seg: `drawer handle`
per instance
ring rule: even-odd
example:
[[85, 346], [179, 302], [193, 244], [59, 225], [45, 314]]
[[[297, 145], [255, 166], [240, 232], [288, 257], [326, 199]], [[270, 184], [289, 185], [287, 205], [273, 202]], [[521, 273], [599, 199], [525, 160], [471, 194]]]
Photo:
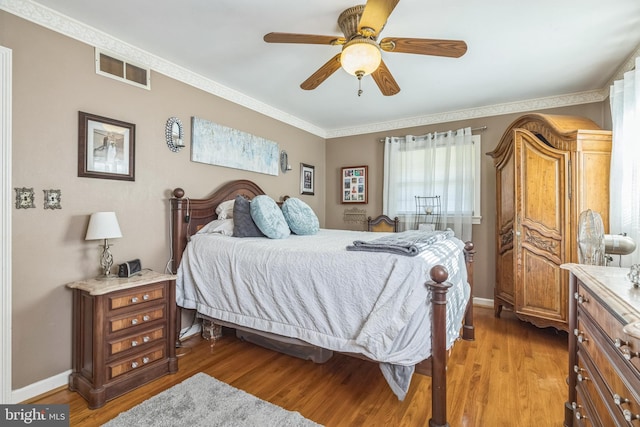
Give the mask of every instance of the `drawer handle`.
[[577, 365], [574, 365], [574, 369], [573, 367], [575, 373], [579, 373], [585, 370], [583, 369], [585, 368], [581, 368]]
[[580, 411], [576, 411], [575, 415], [577, 420], [585, 420], [589, 418], [584, 414], [583, 415]]
[[143, 300], [149, 300], [150, 297], [149, 294], [144, 294], [143, 296]]
[[624, 418], [629, 422], [633, 422], [631, 421], [636, 420], [640, 419], [640, 415], [638, 414], [633, 414], [630, 410], [626, 409], [623, 412]]
[[139, 365], [139, 363], [134, 361], [134, 362], [131, 363], [132, 370], [133, 369], [134, 369], [138, 367]]
[[586, 296], [580, 295], [577, 291], [574, 295], [574, 297], [578, 302], [579, 304], [583, 304], [588, 302], [589, 300]]
[[620, 406], [624, 404], [630, 403], [630, 400], [626, 398], [624, 398], [617, 394], [614, 394], [613, 397], [614, 403], [618, 406]]
[[580, 372], [577, 376], [577, 380], [580, 382], [591, 380], [589, 378], [581, 373]]
[[145, 364], [149, 363], [150, 359], [149, 357], [142, 357], [144, 358], [142, 360], [143, 364]]
[[632, 358], [640, 356], [639, 355], [639, 353], [637, 352], [632, 351], [627, 348], [625, 348], [621, 350], [622, 353], [624, 358], [627, 360], [631, 360]]
[[625, 346], [629, 347], [630, 345], [630, 343], [629, 342], [619, 338], [617, 338], [614, 340], [614, 344], [616, 348], [620, 348]]
[[150, 316], [148, 315], [144, 315], [143, 317], [143, 321], [145, 321], [145, 322], [150, 320]]
[[134, 340], [131, 342], [131, 346], [134, 347], [138, 345], [138, 342], [135, 340]]
[[146, 343], [150, 341], [150, 337], [148, 336], [144, 336], [143, 338], [143, 342]]
[[139, 300], [137, 296], [135, 296], [131, 298], [131, 302], [133, 303], [137, 303]]
[[138, 323], [138, 319], [136, 318], [135, 318], [131, 320], [131, 324], [134, 325], [136, 325]]
[[584, 331], [580, 331], [578, 328], [574, 329], [574, 334], [577, 338], [578, 342], [583, 343], [585, 343], [590, 340], [584, 336]]

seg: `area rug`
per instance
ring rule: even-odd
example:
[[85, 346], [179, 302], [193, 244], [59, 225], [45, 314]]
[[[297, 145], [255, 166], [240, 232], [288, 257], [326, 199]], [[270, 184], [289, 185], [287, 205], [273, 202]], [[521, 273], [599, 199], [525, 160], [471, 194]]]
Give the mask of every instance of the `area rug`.
[[199, 373], [172, 387], [119, 415], [104, 425], [106, 427], [139, 427], [146, 426], [153, 427], [202, 426], [247, 427], [280, 426], [316, 427], [320, 425], [303, 417], [300, 413], [289, 411], [244, 392], [203, 373]]

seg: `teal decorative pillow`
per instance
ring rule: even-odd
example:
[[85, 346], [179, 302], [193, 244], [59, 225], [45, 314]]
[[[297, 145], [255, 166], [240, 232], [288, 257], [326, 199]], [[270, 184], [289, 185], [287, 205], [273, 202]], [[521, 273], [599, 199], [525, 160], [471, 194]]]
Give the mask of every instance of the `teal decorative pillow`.
[[292, 232], [298, 235], [312, 235], [317, 233], [319, 229], [319, 220], [311, 207], [301, 200], [296, 198], [289, 198], [283, 203], [282, 212], [288, 225]]
[[251, 216], [251, 201], [240, 195], [237, 195], [235, 199], [233, 210], [233, 218], [234, 222], [233, 233], [233, 237], [264, 237], [264, 235], [256, 225]]
[[281, 210], [273, 199], [265, 195], [260, 195], [253, 198], [250, 205], [251, 215], [256, 225], [265, 236], [274, 239], [282, 239], [290, 236], [290, 230]]

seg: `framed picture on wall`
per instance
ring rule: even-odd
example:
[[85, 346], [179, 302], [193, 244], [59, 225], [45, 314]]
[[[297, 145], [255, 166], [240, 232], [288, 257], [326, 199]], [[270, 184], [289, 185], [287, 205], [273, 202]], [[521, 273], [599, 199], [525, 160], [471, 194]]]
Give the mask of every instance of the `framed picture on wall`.
[[314, 166], [302, 163], [300, 165], [300, 193], [304, 195], [314, 195]]
[[368, 166], [356, 166], [352, 167], [345, 167], [341, 168], [341, 178], [340, 182], [341, 188], [341, 199], [343, 204], [360, 203], [364, 204], [368, 203], [367, 197], [368, 187]]
[[135, 124], [128, 123], [84, 112], [79, 112], [78, 177], [85, 177], [135, 181], [134, 167], [135, 163], [134, 159], [135, 147]]

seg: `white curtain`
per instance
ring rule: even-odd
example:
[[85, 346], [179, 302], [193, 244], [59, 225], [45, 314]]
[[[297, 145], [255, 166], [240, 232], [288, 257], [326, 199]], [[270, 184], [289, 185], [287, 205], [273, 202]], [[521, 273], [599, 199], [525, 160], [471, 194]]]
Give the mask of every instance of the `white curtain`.
[[390, 137], [385, 139], [383, 201], [383, 212], [392, 218], [398, 216], [405, 229], [415, 228], [416, 210], [415, 196], [429, 197], [440, 196], [440, 228], [451, 228], [462, 241], [472, 240], [472, 220], [474, 201], [474, 150], [470, 127], [459, 130], [421, 136]]
[[[613, 140], [611, 162], [610, 187], [610, 234], [618, 234], [625, 233], [633, 239], [640, 248], [640, 58], [636, 58], [635, 69], [626, 73], [623, 80], [615, 81], [610, 91], [610, 98], [613, 128]], [[640, 263], [640, 249], [630, 255], [622, 256], [620, 265], [625, 266]], [[614, 265], [619, 264], [614, 258]]]

